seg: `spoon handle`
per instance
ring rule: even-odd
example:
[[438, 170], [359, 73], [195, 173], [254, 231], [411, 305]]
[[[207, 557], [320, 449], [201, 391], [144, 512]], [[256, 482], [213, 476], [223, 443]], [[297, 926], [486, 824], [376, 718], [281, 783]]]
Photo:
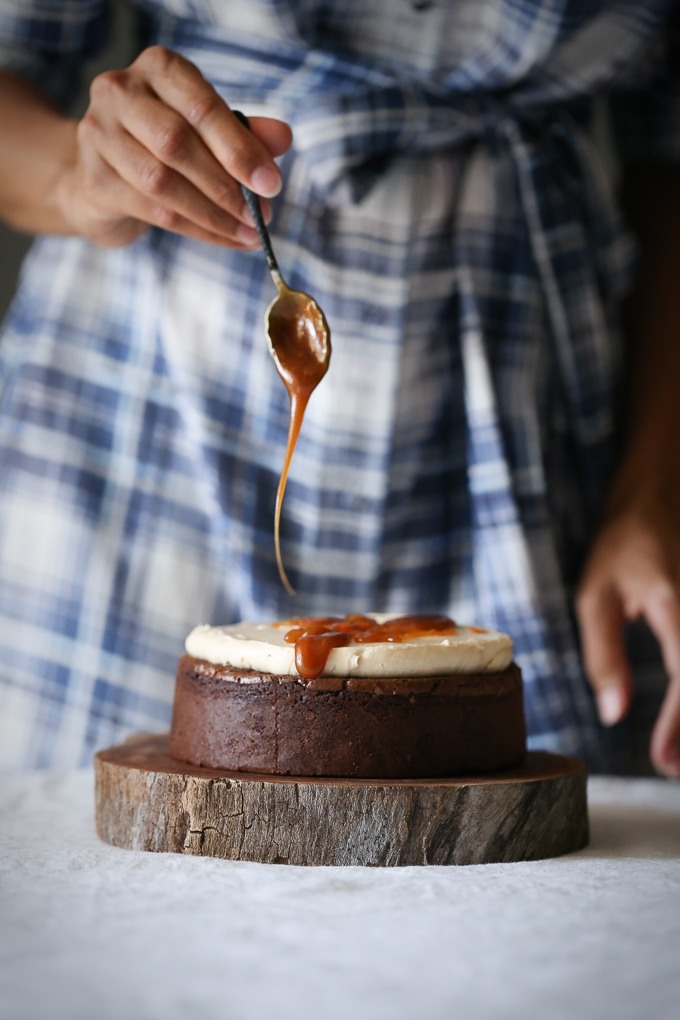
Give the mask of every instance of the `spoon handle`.
[[[240, 188], [249, 209], [252, 214], [270, 272], [275, 273], [281, 278], [280, 271], [272, 247], [268, 231], [262, 214], [259, 196], [254, 192], [241, 183]], [[242, 112], [232, 109], [233, 115], [249, 130], [249, 120]]]

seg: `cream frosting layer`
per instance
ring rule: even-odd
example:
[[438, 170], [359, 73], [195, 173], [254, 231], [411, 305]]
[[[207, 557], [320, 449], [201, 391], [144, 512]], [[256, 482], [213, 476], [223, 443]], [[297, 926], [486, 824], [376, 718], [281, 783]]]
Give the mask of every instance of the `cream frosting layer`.
[[[512, 638], [496, 630], [457, 626], [455, 634], [417, 638], [400, 643], [352, 644], [331, 650], [322, 676], [378, 678], [402, 678], [440, 676], [451, 673], [467, 674], [500, 672], [512, 662]], [[199, 625], [187, 637], [185, 647], [188, 654], [214, 664], [264, 672], [272, 674], [297, 676], [294, 645], [285, 643], [284, 636], [288, 628], [279, 625], [243, 622], [237, 624], [221, 626]], [[400, 614], [368, 614], [381, 623]]]

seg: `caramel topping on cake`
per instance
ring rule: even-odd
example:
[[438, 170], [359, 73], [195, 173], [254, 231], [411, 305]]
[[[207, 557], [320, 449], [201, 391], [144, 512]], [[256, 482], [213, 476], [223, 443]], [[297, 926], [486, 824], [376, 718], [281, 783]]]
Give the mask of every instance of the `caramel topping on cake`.
[[284, 621], [276, 626], [288, 628], [283, 641], [295, 645], [295, 662], [298, 673], [306, 679], [314, 679], [324, 671], [330, 652], [335, 648], [355, 644], [400, 643], [411, 639], [456, 633], [456, 625], [449, 617], [442, 615], [406, 615], [393, 618], [381, 623], [370, 617], [360, 614], [351, 614], [344, 617], [302, 617]]

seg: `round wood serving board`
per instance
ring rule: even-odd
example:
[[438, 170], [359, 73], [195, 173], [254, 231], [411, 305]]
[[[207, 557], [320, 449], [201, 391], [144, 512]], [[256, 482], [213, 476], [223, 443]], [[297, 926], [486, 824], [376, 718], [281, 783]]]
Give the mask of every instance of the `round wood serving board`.
[[233, 772], [191, 766], [168, 756], [166, 735], [142, 735], [95, 755], [97, 832], [103, 841], [129, 849], [193, 854], [248, 861], [302, 865], [455, 865], [534, 860], [561, 855], [584, 847], [588, 840], [585, 766], [580, 760], [542, 752], [529, 752], [522, 767], [484, 776], [410, 780], [371, 780], [289, 777]]

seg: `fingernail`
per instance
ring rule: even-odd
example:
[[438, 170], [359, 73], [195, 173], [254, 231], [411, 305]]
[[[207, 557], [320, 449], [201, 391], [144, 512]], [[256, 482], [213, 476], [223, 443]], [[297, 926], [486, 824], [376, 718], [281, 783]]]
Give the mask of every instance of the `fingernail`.
[[272, 197], [278, 194], [281, 189], [281, 178], [279, 173], [270, 167], [260, 167], [255, 170], [251, 176], [251, 184], [252, 190], [261, 195], [267, 197]]
[[256, 246], [259, 242], [257, 231], [243, 224], [239, 224], [236, 230], [236, 237], [243, 243], [250, 246]]
[[611, 726], [619, 722], [623, 716], [624, 708], [623, 694], [620, 688], [611, 686], [603, 689], [597, 696], [597, 700], [598, 710], [601, 722], [606, 726]]

